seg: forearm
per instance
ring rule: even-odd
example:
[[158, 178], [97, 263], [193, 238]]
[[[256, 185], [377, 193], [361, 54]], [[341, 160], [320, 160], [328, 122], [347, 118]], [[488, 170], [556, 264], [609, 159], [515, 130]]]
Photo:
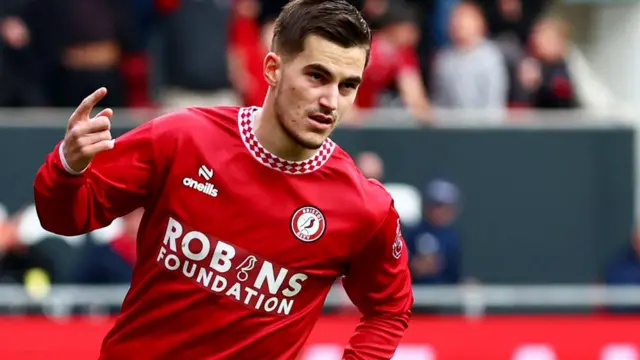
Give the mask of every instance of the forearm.
[[388, 314], [364, 317], [360, 321], [345, 350], [343, 360], [386, 360], [391, 359], [403, 336], [408, 326], [410, 316], [410, 312], [398, 314]]
[[105, 209], [101, 207], [97, 192], [88, 178], [88, 174], [72, 175], [65, 169], [60, 157], [59, 150], [59, 143], [52, 152], [47, 156], [46, 160], [37, 173], [34, 184], [34, 195], [36, 207], [41, 224], [46, 230], [62, 235], [72, 236], [88, 232], [94, 229], [108, 225], [109, 221], [105, 213]]

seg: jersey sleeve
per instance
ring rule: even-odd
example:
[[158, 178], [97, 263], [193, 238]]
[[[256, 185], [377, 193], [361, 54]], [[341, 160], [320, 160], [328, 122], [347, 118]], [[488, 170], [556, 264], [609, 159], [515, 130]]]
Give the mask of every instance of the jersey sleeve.
[[388, 214], [377, 232], [353, 260], [343, 281], [343, 285], [349, 297], [363, 315], [344, 353], [344, 360], [357, 360], [391, 359], [408, 325], [413, 303], [413, 295], [408, 260], [408, 253], [401, 233], [399, 215], [391, 204]]
[[109, 225], [113, 220], [141, 207], [147, 207], [155, 190], [159, 188], [162, 178], [162, 168], [165, 164], [166, 142], [166, 118], [158, 118], [141, 125], [116, 138], [114, 149], [97, 154], [86, 170], [79, 174], [73, 174], [66, 170], [61, 155], [60, 149], [62, 142], [58, 143], [37, 172], [34, 183], [34, 195], [36, 207], [41, 224], [46, 230], [62, 235], [79, 235]]

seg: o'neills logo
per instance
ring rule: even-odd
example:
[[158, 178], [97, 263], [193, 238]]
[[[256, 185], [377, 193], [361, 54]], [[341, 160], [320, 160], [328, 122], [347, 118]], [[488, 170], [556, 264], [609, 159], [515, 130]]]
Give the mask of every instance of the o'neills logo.
[[280, 267], [258, 257], [232, 245], [219, 240], [212, 240], [201, 232], [194, 230], [187, 232], [182, 224], [173, 218], [169, 218], [162, 246], [157, 257], [157, 262], [169, 271], [180, 272], [183, 276], [192, 279], [202, 286], [214, 292], [223, 294], [249, 307], [270, 313], [289, 315], [292, 311], [296, 297], [303, 288], [304, 281], [309, 277], [302, 273], [291, 273], [288, 269]]
[[183, 178], [183, 185], [191, 188], [213, 197], [217, 197], [219, 192], [212, 183], [201, 183], [193, 179], [189, 178]]

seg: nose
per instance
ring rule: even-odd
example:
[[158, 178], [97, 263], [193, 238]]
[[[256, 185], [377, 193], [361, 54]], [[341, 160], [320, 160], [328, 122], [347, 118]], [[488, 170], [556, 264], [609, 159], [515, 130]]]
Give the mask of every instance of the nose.
[[336, 110], [338, 105], [338, 100], [340, 95], [338, 86], [328, 85], [325, 92], [320, 99], [320, 105], [327, 110], [329, 110], [332, 112]]

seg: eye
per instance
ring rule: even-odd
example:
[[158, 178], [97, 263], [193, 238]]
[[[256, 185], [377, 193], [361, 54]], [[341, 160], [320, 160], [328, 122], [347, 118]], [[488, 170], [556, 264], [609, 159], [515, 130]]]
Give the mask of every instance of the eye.
[[322, 75], [318, 73], [312, 72], [310, 73], [308, 73], [307, 76], [311, 79], [317, 81], [322, 79]]
[[355, 89], [357, 88], [357, 84], [352, 82], [346, 82], [348, 83], [344, 83], [341, 85], [345, 88], [350, 89]]

